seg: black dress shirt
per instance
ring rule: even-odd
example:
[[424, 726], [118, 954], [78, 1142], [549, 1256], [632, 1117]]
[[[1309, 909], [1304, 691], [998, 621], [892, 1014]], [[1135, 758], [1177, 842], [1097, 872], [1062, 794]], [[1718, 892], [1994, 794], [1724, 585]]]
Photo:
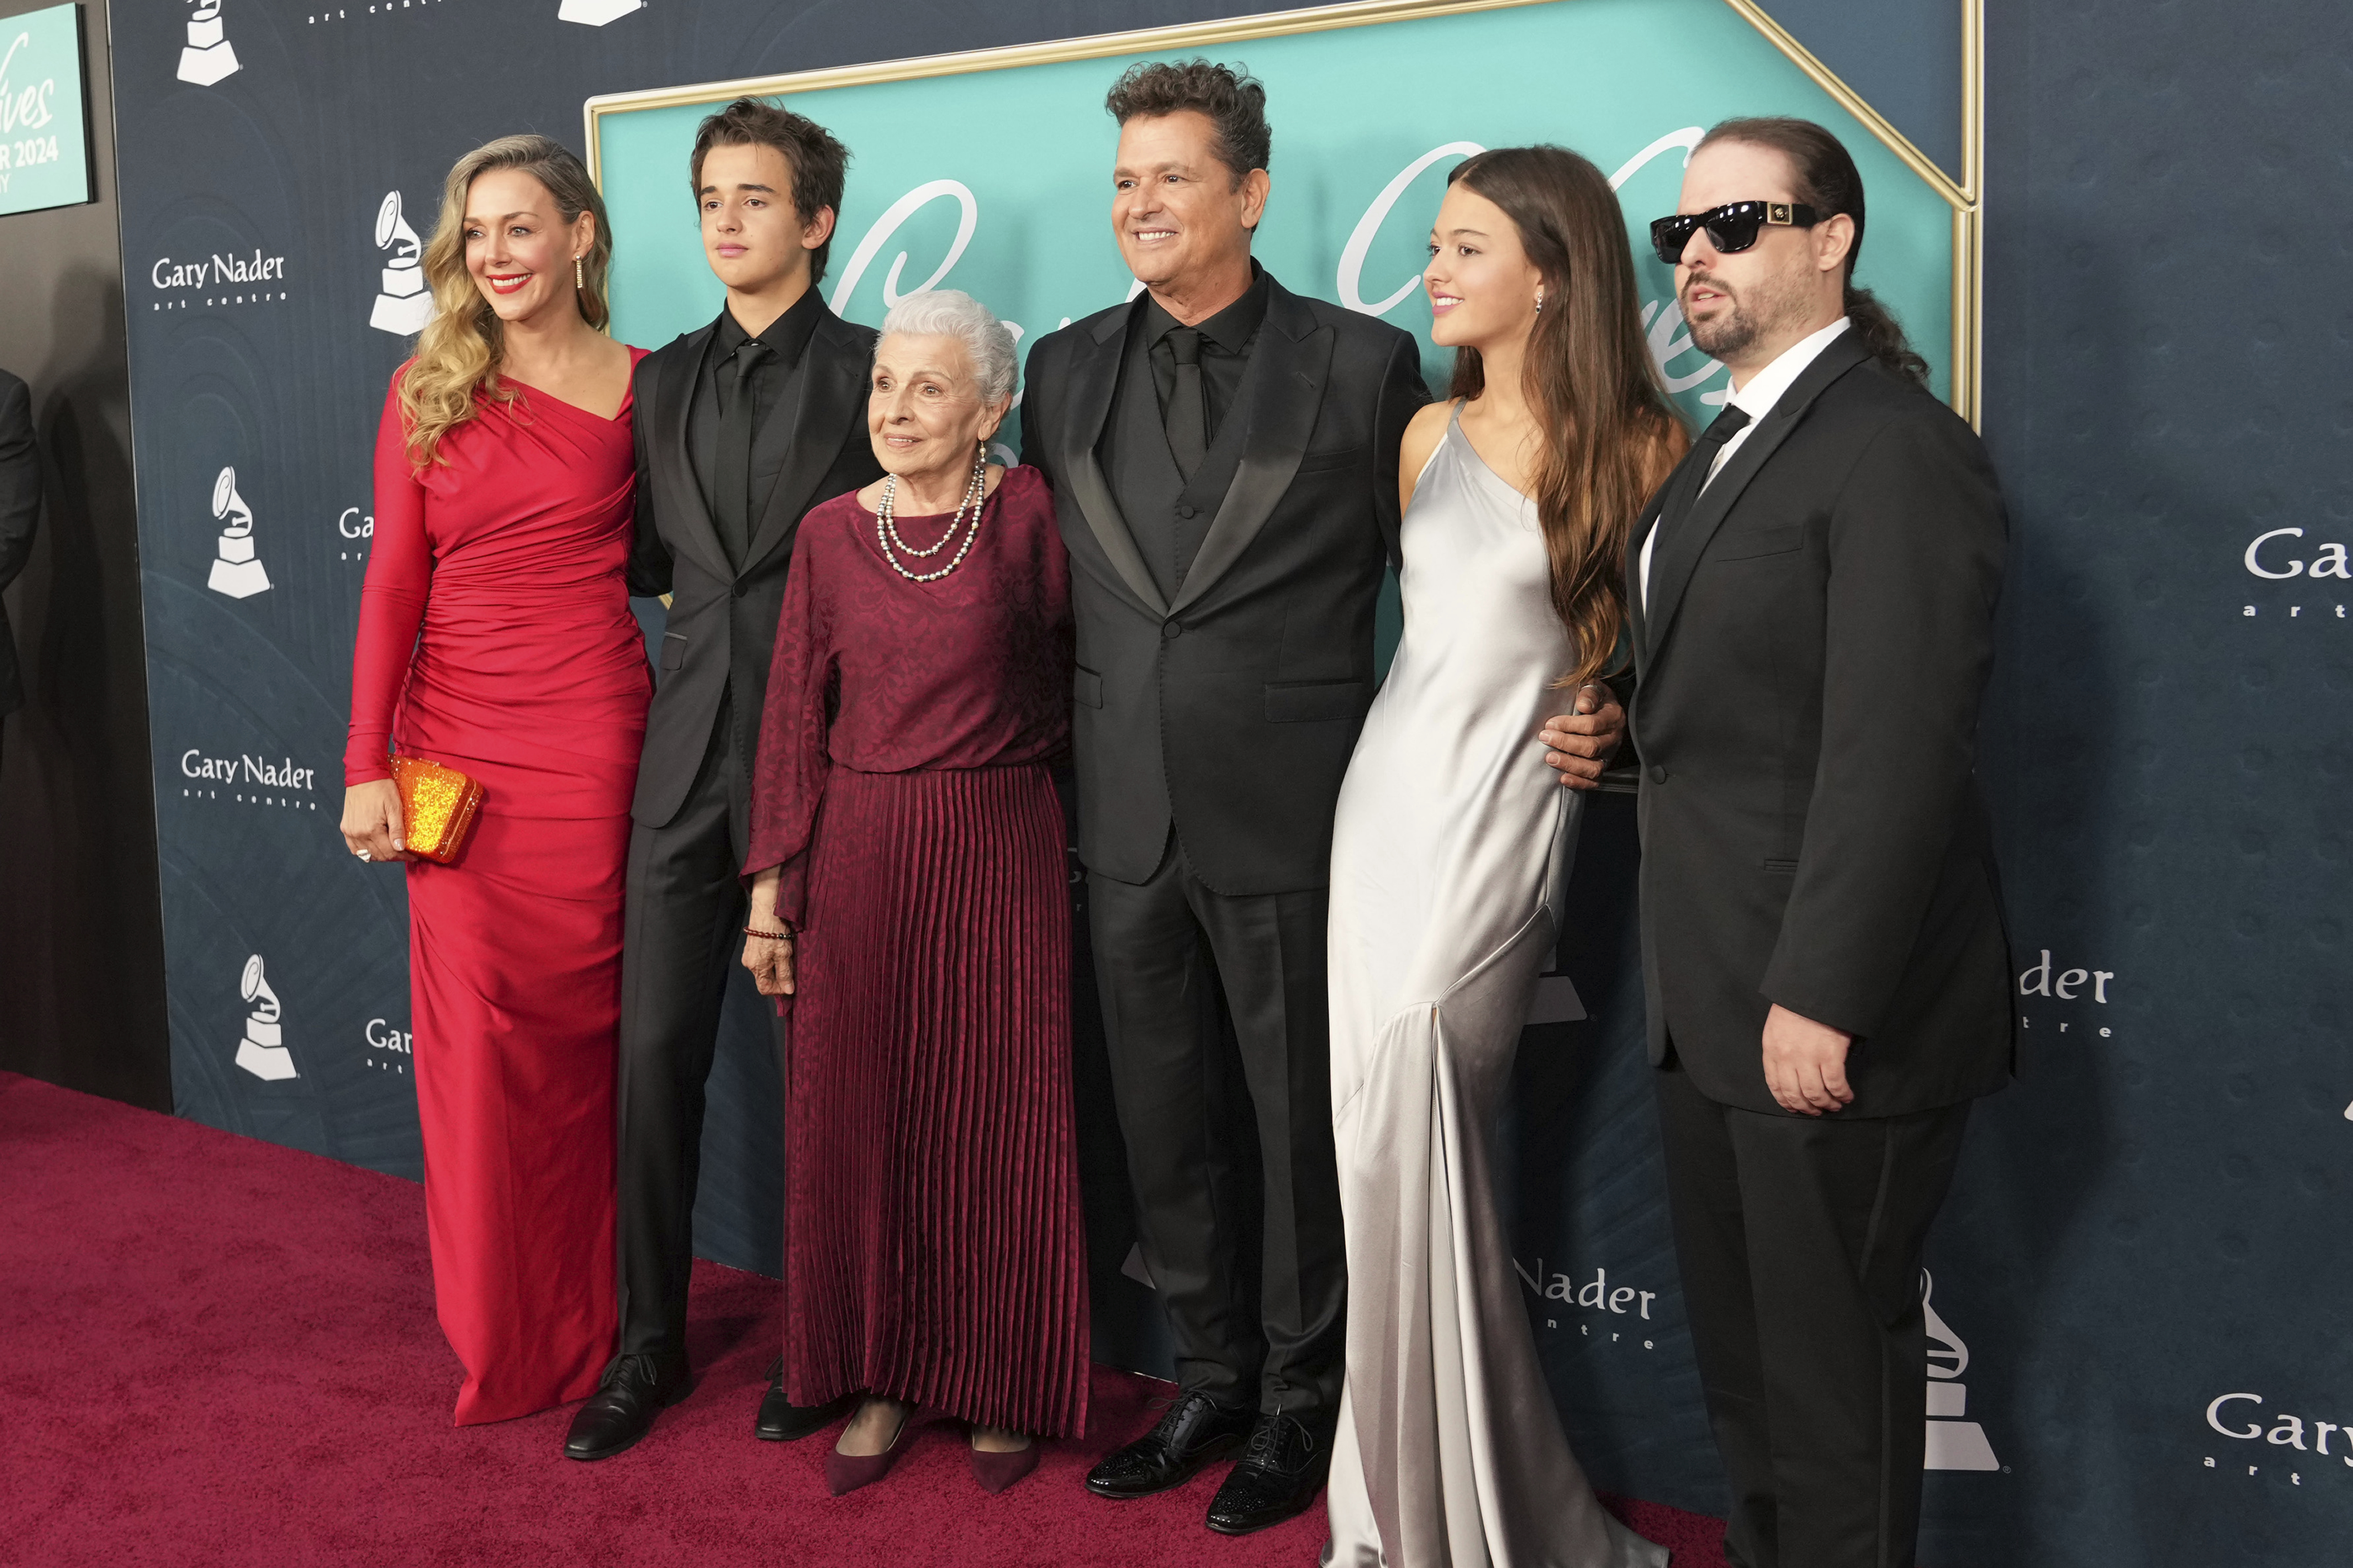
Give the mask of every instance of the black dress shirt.
[[[719, 518], [720, 439], [726, 398], [733, 395], [737, 371], [734, 356], [744, 344], [756, 340], [772, 352], [750, 372], [750, 388], [754, 400], [753, 439], [750, 454], [752, 513], [747, 531], [756, 533], [757, 521], [788, 452], [789, 442], [755, 438], [775, 419], [784, 420], [787, 428], [799, 403], [803, 355], [824, 308], [818, 289], [813, 287], [759, 334], [748, 333], [723, 306], [700, 370], [689, 415], [688, 447], [694, 475], [732, 556], [740, 551], [742, 542], [730, 539], [725, 521]], [[733, 461], [746, 461], [746, 454], [736, 454]]]
[[[1221, 310], [1196, 325], [1201, 336], [1199, 362], [1207, 405], [1205, 437], [1214, 444], [1223, 418], [1234, 404], [1267, 307], [1268, 287], [1266, 272], [1253, 260], [1251, 284], [1240, 297]], [[1136, 320], [1141, 342], [1149, 345], [1154, 379], [1164, 422], [1176, 381], [1177, 365], [1166, 334], [1182, 325], [1148, 293]]]

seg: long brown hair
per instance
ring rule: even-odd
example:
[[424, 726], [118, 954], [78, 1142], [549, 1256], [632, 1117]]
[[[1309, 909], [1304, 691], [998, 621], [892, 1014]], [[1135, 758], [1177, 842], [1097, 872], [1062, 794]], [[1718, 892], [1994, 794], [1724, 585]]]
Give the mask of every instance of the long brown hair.
[[1884, 367], [1916, 386], [1926, 387], [1929, 366], [1909, 342], [1898, 321], [1870, 290], [1854, 285], [1853, 276], [1862, 247], [1865, 225], [1864, 190], [1860, 172], [1841, 142], [1825, 128], [1809, 121], [1783, 116], [1731, 119], [1712, 127], [1694, 152], [1717, 142], [1729, 141], [1765, 147], [1781, 153], [1790, 165], [1792, 200], [1813, 207], [1819, 217], [1850, 215], [1855, 231], [1844, 262], [1844, 311], [1854, 332]]
[[[1599, 677], [1612, 662], [1624, 622], [1623, 577], [1626, 546], [1636, 518], [1688, 446], [1688, 432], [1665, 395], [1644, 339], [1625, 217], [1609, 181], [1589, 160], [1556, 145], [1487, 150], [1459, 164], [1449, 177], [1493, 203], [1513, 220], [1525, 251], [1544, 279], [1544, 304], [1531, 331], [1524, 361], [1524, 390], [1546, 443], [1535, 474], [1535, 502], [1551, 564], [1553, 604], [1577, 646], [1577, 663], [1560, 683], [1569, 687]], [[1468, 346], [1459, 349], [1450, 393], [1456, 398], [1475, 399], [1486, 386], [1482, 355]]]
[[544, 135], [526, 134], [500, 138], [461, 157], [448, 173], [439, 220], [420, 261], [437, 307], [400, 381], [400, 402], [408, 427], [408, 458], [418, 471], [437, 461], [438, 442], [451, 429], [474, 416], [477, 394], [511, 403], [515, 393], [499, 384], [497, 371], [502, 357], [502, 324], [466, 268], [465, 210], [471, 182], [493, 170], [517, 169], [532, 175], [548, 191], [567, 226], [586, 210], [595, 216], [593, 242], [580, 262], [583, 283], [577, 295], [580, 312], [590, 326], [602, 331], [609, 321], [607, 282], [612, 249], [609, 224], [600, 195], [578, 157]]

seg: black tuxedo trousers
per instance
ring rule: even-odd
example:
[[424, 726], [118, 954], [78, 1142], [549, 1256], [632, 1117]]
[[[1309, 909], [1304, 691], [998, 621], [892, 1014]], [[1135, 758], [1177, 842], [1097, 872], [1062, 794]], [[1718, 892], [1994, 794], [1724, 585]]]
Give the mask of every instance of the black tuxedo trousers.
[[[678, 813], [659, 826], [633, 824], [628, 859], [617, 1112], [621, 1354], [682, 1355], [707, 1082], [712, 1067], [725, 989], [739, 952], [748, 904], [732, 820], [739, 780], [749, 773], [722, 710], [701, 767]], [[778, 1021], [775, 1034], [781, 1052], [784, 1025]]]
[[1969, 1102], [1895, 1117], [1846, 1121], [1759, 1113], [1710, 1100], [1684, 1070], [1656, 1072], [1672, 1220], [1701, 1379], [1733, 1500], [1725, 1549], [1734, 1568], [1912, 1568], [1920, 1507], [1926, 1422], [1926, 1349], [1920, 1262], [1928, 1228], [1948, 1191]]
[[1342, 1378], [1345, 1267], [1330, 1106], [1324, 888], [1257, 895], [1222, 895], [1201, 882], [1173, 841], [1160, 868], [1142, 885], [1089, 876], [1091, 931], [1122, 1134], [1128, 1150], [1145, 1258], [1171, 1328], [1179, 1384], [1231, 1406], [1251, 1406], [1327, 1425], [1336, 1415]]

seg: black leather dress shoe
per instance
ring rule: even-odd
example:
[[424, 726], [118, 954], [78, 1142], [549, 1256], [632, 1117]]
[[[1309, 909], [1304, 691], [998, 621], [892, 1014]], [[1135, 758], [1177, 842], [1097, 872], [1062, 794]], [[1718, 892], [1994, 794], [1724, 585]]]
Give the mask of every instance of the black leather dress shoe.
[[783, 1361], [780, 1355], [771, 1366], [767, 1388], [759, 1405], [754, 1430], [755, 1436], [765, 1441], [792, 1441], [814, 1435], [848, 1415], [859, 1396], [854, 1393], [845, 1394], [827, 1404], [814, 1406], [796, 1406], [786, 1398], [782, 1380]]
[[669, 1361], [647, 1355], [623, 1355], [607, 1369], [597, 1393], [577, 1412], [570, 1426], [564, 1450], [568, 1458], [593, 1461], [611, 1457], [628, 1449], [647, 1434], [660, 1410], [685, 1397], [692, 1384], [683, 1357]]
[[1182, 1393], [1150, 1433], [1105, 1457], [1088, 1475], [1085, 1485], [1097, 1495], [1121, 1500], [1152, 1495], [1185, 1484], [1206, 1465], [1239, 1453], [1254, 1417], [1250, 1410], [1226, 1407], [1200, 1392]]
[[1250, 1434], [1245, 1451], [1219, 1489], [1205, 1521], [1210, 1530], [1229, 1535], [1247, 1535], [1305, 1512], [1325, 1482], [1331, 1458], [1331, 1444], [1296, 1418], [1279, 1415], [1260, 1416]]

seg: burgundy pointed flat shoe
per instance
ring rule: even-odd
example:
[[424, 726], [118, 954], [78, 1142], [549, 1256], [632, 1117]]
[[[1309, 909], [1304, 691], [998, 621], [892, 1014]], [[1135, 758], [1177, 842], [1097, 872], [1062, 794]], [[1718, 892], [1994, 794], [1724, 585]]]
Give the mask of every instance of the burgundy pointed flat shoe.
[[986, 1451], [975, 1448], [969, 1450], [972, 1471], [976, 1480], [984, 1492], [993, 1495], [1002, 1492], [1030, 1473], [1037, 1467], [1042, 1444], [1034, 1437], [1024, 1448], [1012, 1451]]
[[892, 1445], [880, 1454], [866, 1456], [845, 1455], [835, 1448], [828, 1450], [826, 1459], [826, 1475], [832, 1495], [839, 1497], [881, 1480], [911, 1446], [920, 1412], [910, 1410]]

